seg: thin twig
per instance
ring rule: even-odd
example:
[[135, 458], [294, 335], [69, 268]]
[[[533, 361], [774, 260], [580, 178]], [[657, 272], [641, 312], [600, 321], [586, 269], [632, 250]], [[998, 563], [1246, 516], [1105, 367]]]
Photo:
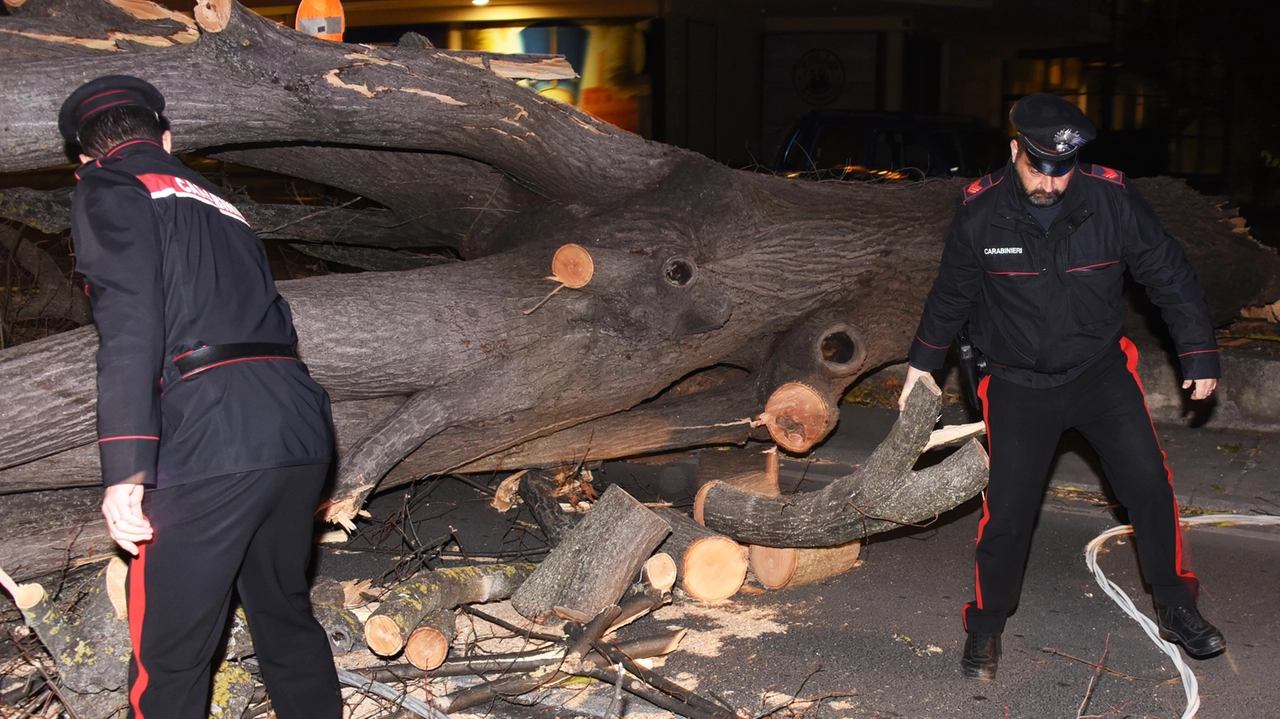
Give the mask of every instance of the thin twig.
[[802, 701], [797, 696], [809, 679], [823, 669], [823, 663], [820, 659], [811, 664], [793, 694], [792, 698], [753, 716], [751, 719], [762, 719], [776, 712], [797, 702]]
[[19, 650], [27, 661], [39, 671], [50, 691], [59, 701], [70, 719], [78, 719], [78, 716], [68, 703], [54, 680], [46, 671], [43, 665], [31, 655], [26, 646], [20, 643], [13, 629], [8, 630], [11, 641]]
[[483, 620], [489, 623], [507, 630], [523, 638], [546, 642], [555, 643], [563, 641], [565, 637], [533, 632], [531, 627], [522, 628], [469, 605], [462, 606], [464, 612]]
[[1096, 684], [1097, 679], [1104, 667], [1105, 660], [1109, 652], [1109, 648], [1110, 632], [1108, 632], [1104, 644], [1104, 649], [1098, 663], [1095, 668], [1085, 694], [1079, 707], [1077, 713], [1077, 719], [1081, 719], [1085, 709], [1091, 697], [1092, 692]]
[[356, 197], [348, 201], [335, 206], [324, 208], [304, 216], [274, 227], [258, 231], [258, 235], [271, 234], [290, 226], [313, 218], [320, 215], [347, 207], [364, 198]]
[[421, 700], [398, 691], [391, 687], [346, 670], [338, 669], [337, 672], [340, 683], [389, 700], [425, 719], [448, 719], [447, 716]]
[[1092, 667], [1098, 668], [1108, 673], [1127, 680], [1137, 680], [1151, 682], [1155, 684], [1169, 683], [1178, 681], [1178, 678], [1166, 679], [1159, 679], [1129, 675], [1061, 651], [1054, 648], [1045, 647], [1041, 651], [1066, 658]]

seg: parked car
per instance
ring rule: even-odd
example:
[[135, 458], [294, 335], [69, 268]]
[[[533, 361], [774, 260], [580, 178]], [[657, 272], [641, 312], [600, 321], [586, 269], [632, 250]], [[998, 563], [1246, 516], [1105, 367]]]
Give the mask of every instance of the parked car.
[[922, 179], [926, 177], [979, 177], [1003, 166], [1009, 159], [1009, 138], [999, 130], [988, 127], [973, 119], [956, 116], [910, 116], [899, 114], [834, 111], [814, 111], [801, 118], [788, 132], [775, 164], [776, 171], [789, 176], [819, 179], [872, 180]]

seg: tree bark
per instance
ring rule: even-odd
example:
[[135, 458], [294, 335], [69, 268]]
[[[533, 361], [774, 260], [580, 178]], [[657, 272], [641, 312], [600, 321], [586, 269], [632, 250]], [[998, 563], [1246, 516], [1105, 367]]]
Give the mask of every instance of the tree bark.
[[553, 548], [559, 546], [578, 521], [579, 515], [568, 514], [562, 510], [557, 492], [561, 484], [556, 475], [548, 472], [532, 471], [520, 478], [519, 496], [543, 532], [548, 545]]
[[452, 609], [463, 604], [492, 601], [508, 598], [534, 569], [535, 565], [525, 563], [449, 568], [424, 572], [398, 586], [385, 597], [380, 605], [365, 622], [364, 637], [367, 645], [376, 653], [383, 656], [392, 656], [400, 651], [411, 632], [428, 616], [442, 609]]
[[636, 501], [617, 485], [611, 485], [586, 515], [516, 591], [512, 597], [512, 606], [524, 617], [543, 622], [560, 606], [588, 616], [593, 616], [620, 599], [628, 587], [638, 577], [641, 566], [671, 529], [665, 521]]

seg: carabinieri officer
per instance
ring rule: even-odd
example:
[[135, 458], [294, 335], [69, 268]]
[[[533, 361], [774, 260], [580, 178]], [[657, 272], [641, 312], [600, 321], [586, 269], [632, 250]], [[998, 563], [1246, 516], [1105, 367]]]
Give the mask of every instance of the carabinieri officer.
[[311, 613], [306, 573], [311, 550], [313, 519], [334, 450], [328, 397], [298, 358], [290, 308], [276, 291], [261, 242], [237, 209], [171, 154], [162, 94], [148, 82], [129, 76], [107, 76], [82, 85], [63, 103], [59, 131], [82, 152], [71, 211], [77, 269], [84, 274], [100, 340], [97, 362], [97, 428], [105, 493], [103, 511], [112, 538], [133, 556], [127, 586], [131, 644], [129, 716], [139, 719], [204, 719], [209, 715], [211, 668], [235, 589], [245, 609], [261, 672], [277, 716], [287, 719], [340, 719], [341, 697], [326, 635]]
[[1141, 569], [1152, 589], [1161, 636], [1199, 658], [1223, 651], [1226, 639], [1196, 610], [1198, 580], [1187, 568], [1171, 476], [1144, 401], [1135, 346], [1124, 335], [1124, 275], [1127, 270], [1161, 310], [1176, 345], [1185, 382], [1196, 401], [1214, 392], [1220, 362], [1205, 294], [1178, 243], [1166, 233], [1131, 181], [1117, 170], [1077, 162], [1080, 148], [1095, 137], [1095, 127], [1075, 105], [1055, 95], [1037, 94], [1020, 99], [1009, 116], [1019, 135], [1011, 143], [1011, 161], [1004, 169], [965, 186], [946, 239], [940, 268], [909, 352], [909, 368], [899, 406], [921, 375], [941, 367], [955, 334], [968, 322], [973, 343], [985, 355], [988, 373], [978, 388], [987, 429], [991, 471], [976, 545], [975, 598], [962, 609], [967, 638], [961, 664], [965, 676], [989, 681], [995, 677], [1006, 620], [1017, 606], [1032, 535], [1056, 447], [1064, 430], [1076, 428], [1098, 453], [1111, 488], [1134, 526]]

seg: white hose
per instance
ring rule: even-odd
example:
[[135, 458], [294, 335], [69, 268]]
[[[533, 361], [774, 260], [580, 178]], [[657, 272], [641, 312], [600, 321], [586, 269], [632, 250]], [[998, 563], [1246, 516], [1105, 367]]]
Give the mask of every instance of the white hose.
[[[1101, 589], [1116, 602], [1122, 610], [1140, 624], [1146, 633], [1161, 650], [1171, 658], [1180, 675], [1188, 704], [1180, 719], [1193, 719], [1200, 708], [1198, 682], [1193, 672], [1183, 659], [1177, 646], [1160, 638], [1157, 623], [1138, 610], [1129, 596], [1118, 586], [1107, 578], [1098, 565], [1097, 556], [1101, 547], [1108, 539], [1134, 533], [1131, 525], [1116, 526], [1099, 535], [1086, 545], [1085, 554], [1086, 564], [1093, 573]], [[1280, 516], [1266, 515], [1216, 514], [1182, 518], [1182, 526], [1189, 527], [1205, 524], [1218, 525], [1280, 525]]]

